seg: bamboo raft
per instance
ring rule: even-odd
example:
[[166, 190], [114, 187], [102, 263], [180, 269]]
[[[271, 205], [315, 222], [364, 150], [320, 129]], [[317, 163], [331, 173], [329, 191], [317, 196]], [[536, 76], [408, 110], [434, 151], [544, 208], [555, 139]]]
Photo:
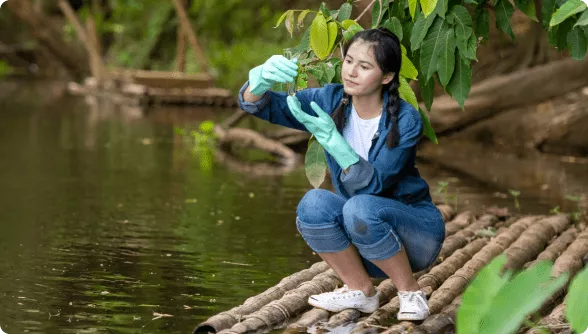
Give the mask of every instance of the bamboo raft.
[[108, 72], [107, 79], [102, 82], [92, 77], [87, 78], [82, 85], [72, 81], [68, 86], [68, 91], [74, 95], [89, 95], [105, 97], [120, 103], [145, 106], [158, 105], [200, 105], [222, 107], [237, 107], [237, 98], [227, 90], [214, 87], [214, 79], [210, 75], [202, 73], [198, 74], [190, 74], [182, 72], [173, 72], [115, 69]]
[[[455, 333], [455, 316], [466, 287], [479, 271], [494, 258], [504, 252], [508, 257], [504, 269], [518, 270], [526, 268], [541, 260], [553, 261], [552, 278], [568, 271], [570, 279], [564, 287], [543, 304], [538, 313], [543, 317], [538, 324], [551, 333], [572, 333], [566, 324], [564, 300], [569, 282], [588, 262], [588, 231], [585, 221], [575, 224], [568, 215], [561, 214], [549, 216], [500, 217], [495, 214], [487, 213], [478, 216], [469, 211], [456, 213], [451, 206], [438, 205], [446, 222], [446, 238], [436, 262], [430, 269], [414, 274], [420, 287], [427, 293], [431, 315], [426, 320], [417, 322], [396, 321], [399, 304], [396, 289], [389, 279], [379, 280], [378, 288], [381, 292], [380, 308], [369, 316], [354, 310], [333, 313], [308, 305], [307, 300], [310, 295], [331, 291], [343, 284], [325, 262], [315, 263], [309, 268], [282, 279], [279, 283], [258, 295], [249, 298], [241, 305], [213, 316], [196, 327], [192, 333], [220, 333], [224, 334], [261, 333], [279, 329], [287, 333], [322, 332], [340, 330], [355, 334], [382, 332], [387, 334], [416, 333], [422, 334]], [[531, 329], [523, 325], [517, 333], [536, 334], [541, 333], [536, 329]], [[493, 227], [496, 233], [486, 233]]]

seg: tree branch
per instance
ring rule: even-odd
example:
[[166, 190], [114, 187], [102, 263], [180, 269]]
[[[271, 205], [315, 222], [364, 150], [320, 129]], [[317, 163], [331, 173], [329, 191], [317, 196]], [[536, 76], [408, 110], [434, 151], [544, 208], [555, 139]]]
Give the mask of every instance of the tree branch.
[[377, 0], [372, 0], [372, 1], [364, 10], [355, 20], [357, 23], [365, 13], [373, 6], [376, 1]]

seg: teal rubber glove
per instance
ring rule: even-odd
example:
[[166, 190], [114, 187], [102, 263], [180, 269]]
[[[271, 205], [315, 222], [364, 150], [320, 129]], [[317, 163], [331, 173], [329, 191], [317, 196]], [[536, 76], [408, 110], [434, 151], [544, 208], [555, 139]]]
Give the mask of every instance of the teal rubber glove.
[[280, 55], [273, 55], [265, 63], [250, 70], [249, 75], [250, 92], [255, 95], [259, 96], [262, 95], [271, 88], [274, 84], [278, 82], [280, 83], [293, 82], [295, 77], [298, 75], [298, 67], [296, 63], [296, 59], [290, 60]]
[[301, 104], [295, 96], [287, 96], [287, 103], [292, 114], [296, 119], [306, 127], [308, 131], [312, 133], [325, 150], [331, 155], [344, 170], [348, 168], [359, 161], [359, 156], [338, 131], [334, 122], [329, 115], [322, 110], [314, 101], [309, 104], [319, 117], [315, 117], [305, 113], [301, 108]]

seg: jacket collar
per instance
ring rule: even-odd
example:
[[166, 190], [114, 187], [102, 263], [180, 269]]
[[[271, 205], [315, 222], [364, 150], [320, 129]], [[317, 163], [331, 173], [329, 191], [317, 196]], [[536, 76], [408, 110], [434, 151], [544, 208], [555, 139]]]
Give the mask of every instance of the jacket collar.
[[[386, 129], [386, 125], [388, 124], [390, 116], [388, 112], [387, 111], [387, 107], [389, 95], [388, 90], [384, 90], [383, 93], [383, 99], [382, 112], [378, 127], [378, 129], [374, 137], [377, 138], [384, 129]], [[345, 112], [345, 122], [346, 124], [348, 120], [352, 109], [351, 108], [351, 104], [352, 100], [347, 106]]]

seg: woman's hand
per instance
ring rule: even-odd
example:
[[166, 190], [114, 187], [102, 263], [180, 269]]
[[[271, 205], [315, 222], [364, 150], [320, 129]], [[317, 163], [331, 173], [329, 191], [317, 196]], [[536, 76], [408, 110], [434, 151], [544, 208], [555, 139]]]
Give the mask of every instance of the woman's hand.
[[262, 95], [271, 88], [274, 84], [278, 82], [280, 83], [293, 82], [295, 77], [298, 75], [298, 67], [295, 60], [290, 60], [280, 55], [274, 55], [268, 59], [265, 63], [250, 70], [249, 75], [249, 89], [252, 94], [258, 96]]
[[357, 154], [338, 131], [334, 122], [329, 115], [322, 110], [314, 101], [310, 103], [311, 108], [315, 111], [318, 117], [311, 116], [302, 111], [301, 104], [295, 96], [287, 96], [287, 103], [292, 114], [297, 120], [305, 126], [307, 130], [313, 134], [317, 140], [323, 147], [338, 163], [345, 171], [348, 168], [359, 161], [359, 157]]

